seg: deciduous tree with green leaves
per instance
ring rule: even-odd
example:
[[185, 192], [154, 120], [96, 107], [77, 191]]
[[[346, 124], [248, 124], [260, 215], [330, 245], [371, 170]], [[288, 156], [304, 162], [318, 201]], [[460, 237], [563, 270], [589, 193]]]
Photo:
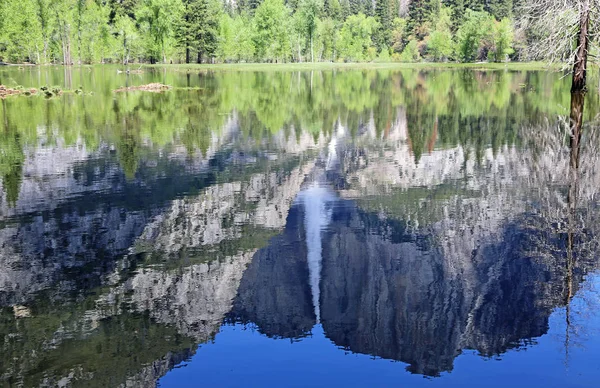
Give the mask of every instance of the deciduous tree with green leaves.
[[452, 24], [451, 15], [451, 9], [447, 7], [442, 6], [434, 29], [429, 38], [427, 45], [428, 52], [434, 61], [444, 61], [451, 57], [453, 53], [453, 45], [451, 29]]
[[339, 53], [340, 57], [348, 61], [360, 61], [371, 60], [369, 53], [369, 49], [374, 47], [372, 38], [379, 25], [375, 18], [359, 13], [348, 17], [340, 32], [339, 45]]
[[256, 9], [253, 21], [254, 23], [254, 33], [253, 40], [256, 51], [256, 55], [259, 60], [274, 61], [278, 62], [281, 61], [285, 62], [291, 56], [291, 48], [289, 36], [290, 14], [289, 7], [285, 6], [282, 0], [266, 0]]

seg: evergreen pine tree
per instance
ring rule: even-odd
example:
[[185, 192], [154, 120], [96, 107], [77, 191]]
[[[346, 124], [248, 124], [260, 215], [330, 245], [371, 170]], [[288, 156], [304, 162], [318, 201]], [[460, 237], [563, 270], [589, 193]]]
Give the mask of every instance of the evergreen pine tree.
[[377, 39], [377, 47], [380, 51], [385, 45], [385, 47], [389, 46], [390, 36], [392, 29], [392, 18], [390, 14], [390, 0], [377, 0], [375, 8], [375, 17], [379, 24], [379, 29]]
[[427, 22], [431, 20], [436, 11], [439, 11], [439, 0], [412, 0], [410, 4], [409, 3], [407, 29], [408, 35], [412, 35], [421, 40], [424, 36], [421, 27]]
[[197, 53], [197, 62], [201, 63], [204, 57], [211, 56], [216, 52], [219, 29], [219, 20], [221, 12], [221, 4], [219, 0], [183, 0], [183, 14], [175, 29], [175, 37], [179, 46], [185, 49], [186, 63], [190, 63], [192, 59], [192, 53]]
[[400, 5], [400, 1], [398, 0], [391, 0], [389, 1], [390, 9], [390, 18], [393, 22], [393, 19], [399, 16]]
[[451, 15], [452, 29], [452, 33], [456, 32], [462, 23], [464, 19], [465, 9], [465, 0], [448, 0], [447, 5], [451, 7], [452, 11]]
[[488, 0], [485, 5], [484, 9], [498, 20], [500, 20], [511, 17], [513, 5], [513, 0]]
[[374, 14], [373, 1], [371, 0], [363, 0], [363, 11], [366, 16], [373, 16]]
[[363, 11], [362, 3], [361, 0], [348, 0], [349, 6], [350, 14], [355, 15]]

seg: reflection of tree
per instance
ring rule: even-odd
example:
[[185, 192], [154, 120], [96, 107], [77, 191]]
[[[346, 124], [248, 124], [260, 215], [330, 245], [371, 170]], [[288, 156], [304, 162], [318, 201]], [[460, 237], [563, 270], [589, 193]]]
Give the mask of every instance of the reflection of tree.
[[120, 132], [117, 133], [116, 147], [120, 163], [128, 180], [134, 178], [139, 162], [139, 132], [140, 118], [137, 111], [141, 109], [138, 105], [133, 112], [127, 110], [123, 111], [120, 105], [116, 101], [113, 105], [113, 110], [116, 114], [116, 120], [119, 125]]
[[323, 133], [328, 134], [338, 120], [354, 135], [373, 120], [377, 136], [385, 135], [398, 107], [404, 107], [411, 116], [409, 120], [410, 139], [416, 158], [431, 147], [452, 147], [456, 145], [477, 145], [480, 150], [492, 143], [496, 150], [500, 145], [515, 142], [517, 128], [525, 123], [536, 124], [535, 119], [547, 115], [563, 114], [568, 102], [560, 91], [566, 87], [565, 83], [558, 75], [536, 72], [406, 70], [308, 72], [288, 72], [266, 73], [255, 72], [209, 73], [178, 78], [176, 74], [156, 74], [165, 83], [198, 89], [176, 89], [164, 94], [132, 93], [115, 95], [111, 92], [124, 81], [115, 74], [99, 74], [95, 69], [90, 78], [87, 70], [56, 74], [47, 69], [50, 82], [80, 84], [85, 91], [94, 91], [94, 96], [67, 94], [52, 100], [19, 98], [4, 101], [3, 121], [17, 123], [21, 144], [37, 144], [38, 137], [45, 136], [51, 142], [59, 140], [68, 145], [83, 142], [88, 150], [94, 150], [103, 143], [119, 144], [124, 132], [122, 117], [126, 117], [128, 135], [160, 147], [179, 141], [184, 137], [188, 150], [204, 149], [210, 136], [221, 131], [234, 111], [242, 122], [240, 126], [244, 136], [257, 139], [293, 126], [297, 133], [306, 129], [316, 137]]
[[9, 117], [6, 113], [6, 101], [2, 100], [3, 119], [2, 128], [0, 132], [0, 176], [7, 200], [8, 206], [14, 206], [18, 198], [21, 182], [22, 171], [24, 160], [24, 155], [19, 132], [14, 124], [9, 121]]
[[564, 280], [560, 292], [565, 309], [565, 356], [568, 363], [569, 351], [576, 334], [579, 330], [574, 319], [572, 301], [576, 294], [583, 275], [596, 266], [600, 245], [597, 239], [598, 231], [597, 192], [600, 180], [595, 168], [600, 160], [600, 151], [596, 145], [598, 141], [598, 133], [596, 125], [584, 125], [584, 93], [576, 92], [571, 94], [570, 114], [567, 120], [562, 120], [553, 128], [534, 127], [525, 137], [536, 143], [539, 152], [536, 160], [530, 161], [532, 167], [531, 186], [535, 194], [536, 203], [531, 209], [530, 226], [534, 232], [530, 241], [529, 252], [562, 274]]

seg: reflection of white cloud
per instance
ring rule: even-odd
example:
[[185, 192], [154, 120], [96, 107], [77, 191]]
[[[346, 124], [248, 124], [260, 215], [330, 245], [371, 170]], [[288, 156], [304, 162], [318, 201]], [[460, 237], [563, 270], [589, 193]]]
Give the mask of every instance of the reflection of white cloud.
[[311, 186], [299, 194], [299, 198], [303, 205], [305, 210], [305, 220], [306, 240], [308, 255], [308, 264], [311, 290], [315, 314], [318, 323], [320, 320], [320, 308], [319, 304], [320, 296], [320, 284], [322, 260], [322, 237], [321, 233], [329, 224], [331, 220], [331, 208], [327, 205], [336, 199], [333, 193], [329, 189], [320, 186], [315, 182]]

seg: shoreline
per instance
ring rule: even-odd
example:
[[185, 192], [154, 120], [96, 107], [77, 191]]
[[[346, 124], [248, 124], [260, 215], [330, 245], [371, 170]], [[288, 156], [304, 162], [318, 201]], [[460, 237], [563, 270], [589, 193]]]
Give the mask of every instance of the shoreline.
[[499, 63], [491, 62], [460, 63], [424, 62], [409, 63], [405, 62], [371, 62], [367, 63], [361, 62], [340, 63], [324, 62], [305, 62], [303, 63], [242, 63], [220, 64], [157, 64], [133, 63], [129, 65], [115, 64], [90, 64], [72, 65], [50, 64], [39, 65], [35, 64], [17, 64], [3, 63], [0, 69], [6, 69], [18, 67], [37, 68], [46, 68], [57, 67], [77, 69], [82, 68], [128, 68], [135, 67], [141, 69], [164, 69], [183, 72], [198, 71], [280, 71], [341, 70], [373, 70], [418, 69], [435, 69], [446, 70], [461, 69], [484, 70], [551, 70], [560, 71], [564, 69], [563, 64], [539, 62], [503, 62]]

